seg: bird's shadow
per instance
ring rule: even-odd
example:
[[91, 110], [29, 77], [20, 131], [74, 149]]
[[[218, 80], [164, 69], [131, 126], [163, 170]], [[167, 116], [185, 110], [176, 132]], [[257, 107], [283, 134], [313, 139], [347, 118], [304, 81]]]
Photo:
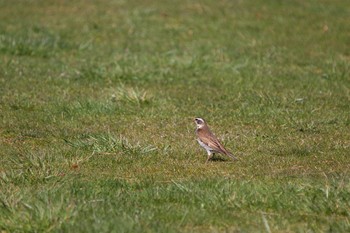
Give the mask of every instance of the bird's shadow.
[[209, 161], [210, 163], [210, 161], [215, 162], [225, 162], [230, 160], [217, 156], [213, 156]]

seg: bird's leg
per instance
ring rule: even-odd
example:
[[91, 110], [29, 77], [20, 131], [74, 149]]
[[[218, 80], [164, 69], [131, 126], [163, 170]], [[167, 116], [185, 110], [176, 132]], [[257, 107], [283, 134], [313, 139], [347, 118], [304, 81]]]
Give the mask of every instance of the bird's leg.
[[206, 162], [207, 164], [208, 162], [212, 157], [212, 153], [209, 151], [207, 151], [208, 155]]
[[208, 163], [211, 157], [209, 154], [206, 161], [206, 163]]

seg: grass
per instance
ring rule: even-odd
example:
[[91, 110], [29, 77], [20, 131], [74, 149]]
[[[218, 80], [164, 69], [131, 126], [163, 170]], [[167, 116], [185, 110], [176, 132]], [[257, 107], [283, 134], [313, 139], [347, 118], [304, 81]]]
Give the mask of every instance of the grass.
[[[349, 5], [345, 0], [279, 1], [149, 1], [52, 1], [0, 1], [0, 232], [350, 232], [350, 226], [350, 62]], [[193, 117], [203, 117], [227, 147], [241, 159], [237, 162], [221, 159], [205, 164], [206, 155], [195, 140]]]

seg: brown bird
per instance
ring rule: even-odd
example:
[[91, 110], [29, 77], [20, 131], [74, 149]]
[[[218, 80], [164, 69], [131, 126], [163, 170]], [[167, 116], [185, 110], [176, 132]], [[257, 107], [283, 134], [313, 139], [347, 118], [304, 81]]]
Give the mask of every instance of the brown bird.
[[200, 145], [201, 146], [207, 151], [208, 157], [206, 161], [206, 163], [210, 160], [215, 153], [220, 153], [229, 156], [232, 160], [237, 160], [237, 158], [233, 156], [230, 152], [225, 149], [224, 147], [216, 137], [210, 130], [204, 119], [200, 118], [195, 118], [195, 122], [197, 127], [196, 130], [196, 134], [198, 138], [197, 140]]

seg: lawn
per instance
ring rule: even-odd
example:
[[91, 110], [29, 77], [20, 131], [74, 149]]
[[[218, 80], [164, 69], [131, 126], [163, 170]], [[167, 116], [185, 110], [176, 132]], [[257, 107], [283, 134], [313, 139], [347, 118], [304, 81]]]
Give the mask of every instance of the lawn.
[[[347, 0], [288, 0], [284, 1], [232, 0], [212, 1], [98, 0], [0, 0], [0, 232], [280, 232], [350, 232], [350, 5]], [[216, 159], [206, 164], [206, 152], [196, 143], [194, 117], [202, 117], [230, 151], [240, 159], [236, 162], [217, 154]]]

